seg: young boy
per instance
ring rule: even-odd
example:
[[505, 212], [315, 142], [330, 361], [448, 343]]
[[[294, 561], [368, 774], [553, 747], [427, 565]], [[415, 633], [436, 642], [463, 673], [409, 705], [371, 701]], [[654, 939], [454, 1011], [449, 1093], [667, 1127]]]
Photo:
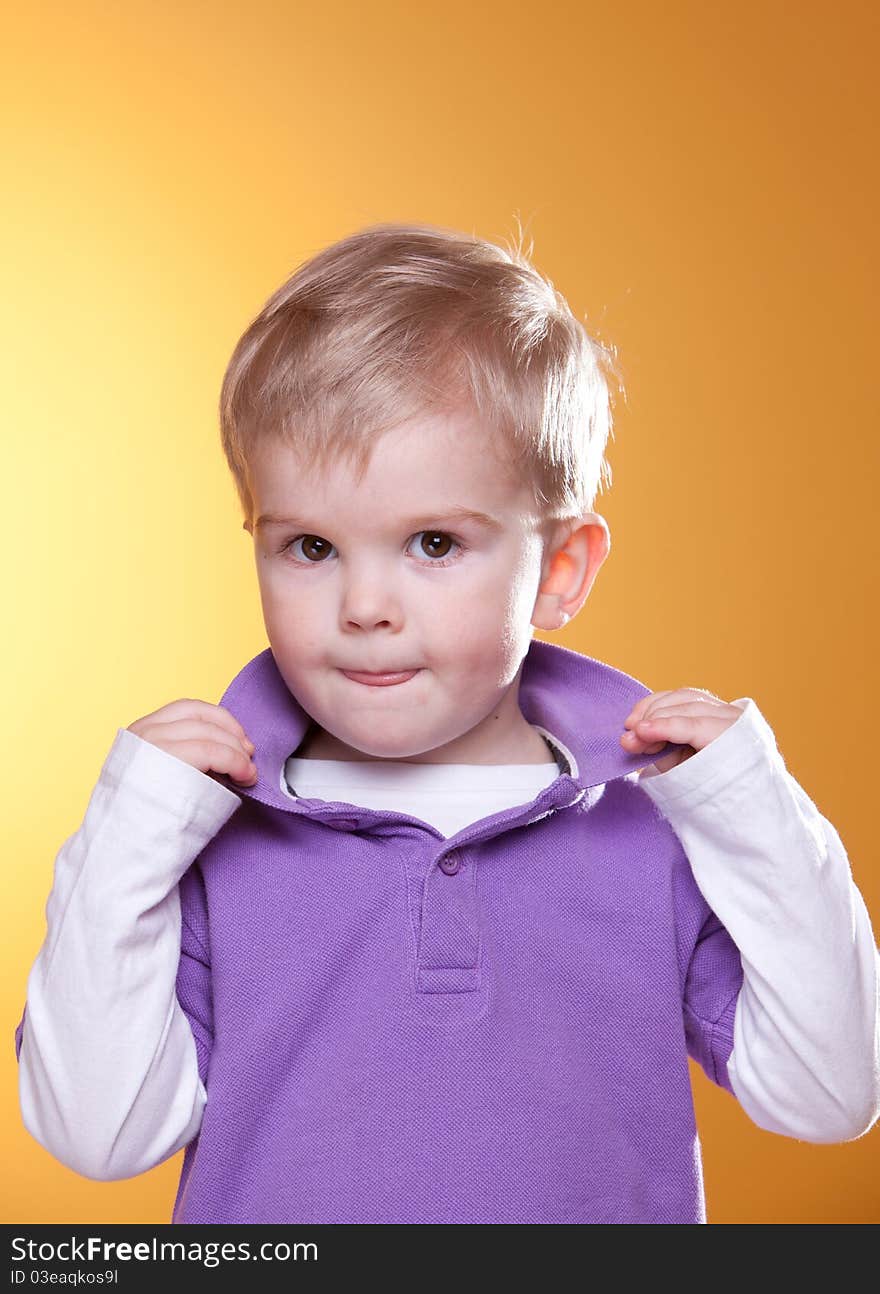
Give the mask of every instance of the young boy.
[[381, 225], [358, 232], [307, 261], [273, 296], [239, 341], [223, 381], [221, 436], [252, 538], [269, 647], [238, 672], [218, 704], [178, 699], [118, 731], [79, 831], [61, 846], [47, 908], [47, 937], [28, 978], [26, 1008], [16, 1033], [23, 1123], [43, 1147], [81, 1174], [106, 1181], [138, 1175], [186, 1147], [173, 1221], [181, 1223], [694, 1223], [706, 1220], [688, 1055], [764, 1129], [811, 1142], [840, 1142], [863, 1135], [878, 1118], [878, 957], [872, 927], [839, 836], [786, 769], [766, 720], [748, 696], [729, 703], [695, 687], [655, 692], [612, 666], [532, 637], [565, 625], [582, 607], [610, 547], [607, 524], [593, 509], [610, 423], [605, 350], [589, 338], [560, 295], [521, 255], [465, 235], [426, 226]]

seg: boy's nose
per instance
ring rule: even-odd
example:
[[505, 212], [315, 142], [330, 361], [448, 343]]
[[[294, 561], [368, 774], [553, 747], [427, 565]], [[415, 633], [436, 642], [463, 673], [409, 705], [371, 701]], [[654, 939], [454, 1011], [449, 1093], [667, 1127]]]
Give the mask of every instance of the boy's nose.
[[346, 623], [364, 628], [387, 627], [395, 628], [400, 625], [403, 613], [400, 600], [382, 578], [373, 577], [366, 581], [353, 581], [342, 597], [341, 614]]

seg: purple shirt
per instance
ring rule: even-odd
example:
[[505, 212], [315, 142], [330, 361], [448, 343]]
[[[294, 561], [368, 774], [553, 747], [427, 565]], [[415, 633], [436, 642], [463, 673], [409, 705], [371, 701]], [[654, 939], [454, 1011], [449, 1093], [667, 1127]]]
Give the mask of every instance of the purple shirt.
[[293, 796], [283, 770], [312, 721], [287, 689], [268, 648], [244, 667], [220, 699], [255, 742], [259, 781], [250, 789], [223, 778], [243, 802], [180, 880], [182, 939], [177, 994], [195, 1035], [200, 1075], [209, 1094], [199, 1134], [186, 1148], [173, 1219], [177, 1223], [698, 1223], [707, 1220], [687, 1055], [725, 1090], [742, 965], [736, 946], [699, 891], [683, 848], [668, 822], [638, 785], [635, 774], [648, 760], [620, 747], [623, 719], [648, 689], [624, 672], [565, 648], [533, 639], [523, 665], [519, 699], [523, 716], [561, 739], [577, 763], [528, 803], [478, 820], [447, 839], [433, 826], [406, 814]]

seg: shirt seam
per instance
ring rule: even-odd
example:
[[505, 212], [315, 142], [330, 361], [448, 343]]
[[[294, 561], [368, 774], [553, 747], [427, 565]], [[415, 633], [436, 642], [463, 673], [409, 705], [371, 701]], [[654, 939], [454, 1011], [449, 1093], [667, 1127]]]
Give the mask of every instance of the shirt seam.
[[720, 1022], [729, 1010], [731, 1006], [739, 997], [742, 987], [741, 983], [727, 1001], [714, 1019], [707, 1020], [701, 1016], [688, 1004], [686, 1008], [693, 1017], [708, 1034], [709, 1050], [713, 1074], [713, 1081], [722, 1086], [718, 1060], [715, 1049], [716, 1038], [726, 1038], [726, 1033], [720, 1029]]
[[183, 905], [181, 904], [180, 912], [182, 925], [185, 926], [194, 941], [198, 946], [203, 957], [205, 966], [210, 970], [211, 964], [210, 957], [204, 946], [202, 941], [189, 922], [183, 912]]

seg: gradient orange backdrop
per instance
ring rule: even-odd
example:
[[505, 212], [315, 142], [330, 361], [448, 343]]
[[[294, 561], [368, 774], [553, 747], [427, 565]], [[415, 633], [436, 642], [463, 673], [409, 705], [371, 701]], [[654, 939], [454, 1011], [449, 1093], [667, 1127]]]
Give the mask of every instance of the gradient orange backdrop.
[[[877, 301], [878, 7], [869, 3], [737, 3], [461, 3], [268, 3], [53, 3], [6, 11], [0, 69], [2, 315], [6, 739], [3, 743], [6, 925], [3, 947], [3, 1221], [24, 1222], [168, 1222], [183, 1153], [136, 1180], [98, 1184], [61, 1167], [20, 1123], [13, 1038], [31, 965], [45, 934], [45, 908], [58, 847], [77, 828], [116, 730], [179, 695], [216, 701], [239, 667], [266, 646], [250, 547], [218, 440], [216, 405], [223, 370], [238, 336], [267, 296], [305, 256], [367, 222], [413, 218], [504, 239], [520, 219], [534, 243], [533, 258], [597, 335], [618, 347], [628, 399], [617, 398], [612, 487], [596, 504], [611, 526], [612, 552], [581, 615], [553, 640], [624, 668], [653, 690], [692, 686], [758, 701], [792, 772], [839, 831], [877, 931], [880, 900], [874, 805], [878, 472]], [[878, 1222], [880, 1129], [842, 1146], [814, 1146], [763, 1132], [692, 1063], [710, 1223]]]

